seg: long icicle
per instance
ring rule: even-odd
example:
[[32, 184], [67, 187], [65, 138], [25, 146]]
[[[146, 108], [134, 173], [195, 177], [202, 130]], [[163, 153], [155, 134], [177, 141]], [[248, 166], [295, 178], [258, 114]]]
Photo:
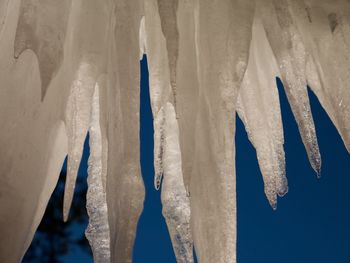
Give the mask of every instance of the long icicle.
[[67, 221], [74, 193], [76, 179], [82, 155], [83, 146], [87, 133], [89, 127], [90, 119], [91, 104], [94, 88], [96, 70], [94, 66], [87, 63], [83, 62], [78, 70], [76, 79], [73, 83], [70, 96], [69, 95], [66, 116], [67, 127], [68, 147], [68, 165], [64, 196], [63, 213], [64, 221]]
[[261, 23], [260, 19], [256, 17], [253, 26], [253, 31], [248, 66], [243, 80], [238, 99], [237, 111], [244, 124], [250, 140], [256, 149], [260, 169], [263, 176], [265, 193], [270, 204], [275, 210], [277, 207], [277, 195], [283, 196], [288, 190], [287, 181], [285, 173], [285, 158], [283, 146], [284, 142], [282, 121], [280, 107], [278, 92], [275, 79], [279, 74], [278, 66]]
[[164, 120], [163, 123], [163, 128], [164, 136], [161, 142], [163, 145], [162, 166], [164, 173], [164, 177], [162, 185], [162, 191], [161, 196], [163, 208], [163, 214], [166, 220], [173, 247], [176, 257], [178, 263], [189, 263], [193, 262], [193, 257], [192, 253], [193, 249], [193, 242], [190, 227], [190, 202], [185, 189], [182, 173], [181, 156], [179, 141], [179, 130], [176, 118], [175, 110], [172, 104], [168, 102], [165, 107], [161, 109]]
[[102, 143], [100, 123], [99, 94], [99, 85], [96, 84], [92, 102], [91, 117], [89, 132], [89, 136], [90, 154], [88, 162], [88, 180], [87, 203], [87, 210], [89, 217], [89, 224], [85, 232], [87, 239], [88, 239], [92, 249], [94, 258], [94, 262], [101, 263], [105, 263], [110, 262], [110, 243], [106, 194], [103, 184], [102, 153]]

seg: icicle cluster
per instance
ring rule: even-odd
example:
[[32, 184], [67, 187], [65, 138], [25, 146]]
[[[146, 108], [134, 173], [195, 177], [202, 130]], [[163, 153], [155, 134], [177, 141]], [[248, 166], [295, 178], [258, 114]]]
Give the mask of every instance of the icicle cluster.
[[350, 92], [347, 88], [350, 78], [350, 2], [346, 0], [167, 0], [0, 0], [0, 132], [0, 236], [9, 238], [0, 240], [0, 262], [19, 262], [29, 245], [57, 181], [64, 158], [68, 154], [68, 170], [64, 201], [64, 220], [69, 220], [69, 212], [84, 141], [89, 131], [91, 154], [89, 160], [87, 205], [90, 221], [86, 234], [92, 247], [96, 262], [131, 262], [137, 222], [143, 206], [144, 188], [140, 172], [139, 153], [139, 59], [146, 53], [148, 59], [151, 101], [154, 120], [155, 189], [161, 188], [163, 211], [178, 262], [193, 262], [193, 245], [200, 263], [236, 262], [236, 199], [234, 134], [236, 113], [242, 119], [250, 139], [255, 148], [264, 181], [266, 197], [273, 208], [277, 207], [277, 197], [286, 194], [288, 187], [285, 172], [284, 139], [278, 92], [275, 82], [276, 77], [281, 78], [311, 164], [318, 175], [321, 171], [321, 159], [306, 86], [311, 87], [338, 130], [346, 147], [350, 151]]

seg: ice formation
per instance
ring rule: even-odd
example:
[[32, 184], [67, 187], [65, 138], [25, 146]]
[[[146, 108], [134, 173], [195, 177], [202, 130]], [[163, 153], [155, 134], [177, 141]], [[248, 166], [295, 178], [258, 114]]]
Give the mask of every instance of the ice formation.
[[76, 176], [86, 135], [90, 134], [90, 148], [87, 206], [90, 220], [86, 234], [92, 247], [96, 262], [131, 262], [137, 222], [143, 207], [144, 190], [139, 161], [139, 60], [145, 53], [148, 59], [151, 103], [154, 120], [155, 189], [161, 188], [163, 211], [178, 262], [193, 262], [192, 250], [194, 246], [199, 263], [221, 263], [236, 262], [236, 215], [235, 146], [234, 141], [236, 112], [241, 119], [256, 150], [268, 200], [274, 209], [277, 205], [277, 197], [285, 194], [288, 189], [285, 171], [284, 140], [278, 93], [275, 82], [276, 77], [281, 77], [312, 167], [319, 174], [321, 170], [321, 159], [306, 86], [311, 87], [338, 130], [346, 147], [350, 151], [350, 93], [347, 88], [350, 78], [350, 2], [346, 0], [191, 0], [0, 0], [0, 118], [2, 122], [0, 129], [0, 236], [8, 238], [0, 240], [0, 262], [19, 262], [30, 244], [58, 178], [64, 158], [68, 154], [68, 170], [64, 203], [64, 219], [69, 221], [69, 209], [73, 196]]
[[92, 103], [90, 124], [89, 131], [89, 139], [90, 151], [88, 172], [88, 176], [87, 209], [89, 217], [89, 224], [86, 230], [86, 236], [90, 242], [94, 257], [94, 262], [108, 262], [110, 256], [109, 237], [108, 216], [107, 211], [106, 196], [105, 173], [106, 169], [103, 169], [103, 165], [102, 161], [103, 157], [103, 150], [100, 125], [99, 94], [99, 86], [96, 82]]

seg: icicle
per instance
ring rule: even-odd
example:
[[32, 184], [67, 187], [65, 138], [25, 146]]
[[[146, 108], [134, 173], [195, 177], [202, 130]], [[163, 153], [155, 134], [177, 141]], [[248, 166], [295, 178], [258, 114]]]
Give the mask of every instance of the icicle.
[[195, 147], [193, 157], [193, 163], [189, 185], [191, 209], [191, 226], [197, 258], [200, 263], [217, 263], [236, 262], [236, 196], [235, 167], [234, 163], [235, 153], [234, 139], [236, 103], [238, 94], [248, 61], [249, 50], [254, 10], [254, 2], [248, 1], [223, 0], [219, 1], [201, 0], [195, 3], [195, 19], [196, 49], [199, 85], [198, 112], [196, 117], [195, 138]]
[[190, 203], [184, 185], [182, 176], [181, 155], [179, 143], [179, 132], [176, 117], [175, 109], [171, 103], [167, 103], [162, 111], [164, 110], [164, 117], [165, 121], [164, 126], [164, 139], [162, 140], [164, 152], [163, 151], [162, 161], [164, 172], [164, 178], [162, 186], [162, 198], [163, 212], [169, 231], [177, 261], [180, 263], [189, 263], [193, 262], [193, 257], [192, 253], [193, 249], [193, 244], [190, 227]]
[[290, 12], [290, 6], [286, 0], [269, 0], [258, 3], [258, 12], [260, 12], [267, 35], [278, 62], [287, 97], [298, 125], [300, 133], [308, 155], [311, 165], [319, 176], [321, 169], [321, 161], [314, 124], [310, 107], [307, 91], [307, 86], [305, 73], [306, 69], [306, 50], [300, 34], [297, 29], [292, 19]]
[[15, 43], [15, 57], [18, 58], [21, 53], [27, 49], [31, 49], [38, 57], [41, 80], [42, 90], [41, 96], [43, 100], [48, 86], [55, 75], [63, 60], [63, 47], [65, 39], [66, 28], [68, 20], [69, 9], [71, 0], [64, 0], [60, 1], [52, 0], [48, 0], [44, 2], [35, 0], [22, 0]]
[[181, 148], [183, 180], [189, 196], [189, 184], [192, 171], [195, 146], [195, 138], [196, 117], [198, 113], [199, 83], [198, 85], [198, 72], [196, 52], [196, 45], [195, 16], [194, 18], [196, 1], [178, 1], [177, 19], [179, 35], [179, 53], [177, 63], [176, 83], [177, 87], [177, 106], [176, 111], [179, 127], [180, 148]]
[[94, 258], [94, 262], [110, 262], [110, 244], [107, 207], [105, 190], [103, 186], [102, 175], [103, 171], [102, 166], [102, 143], [100, 123], [99, 96], [99, 86], [96, 84], [92, 101], [91, 118], [89, 133], [90, 154], [89, 158], [88, 179], [87, 206], [87, 210], [89, 217], [89, 224], [86, 230], [86, 236], [92, 248]]
[[263, 27], [259, 18], [256, 17], [253, 26], [252, 39], [247, 70], [240, 91], [238, 99], [237, 111], [244, 124], [250, 140], [256, 149], [258, 160], [265, 184], [265, 193], [271, 206], [276, 210], [277, 204], [277, 194], [281, 196], [287, 192], [287, 180], [285, 174], [285, 162], [283, 145], [284, 141], [279, 99], [275, 79], [279, 74], [278, 66], [269, 44]]
[[87, 133], [90, 121], [91, 104], [94, 88], [96, 81], [96, 70], [93, 65], [83, 62], [80, 67], [77, 73], [76, 80], [72, 83], [71, 93], [68, 99], [66, 118], [68, 145], [68, 165], [64, 198], [64, 208], [63, 206], [64, 221], [67, 220], [74, 192], [76, 179], [82, 155], [83, 146]]
[[[107, 36], [109, 45], [107, 49], [110, 53], [108, 55], [108, 82], [106, 86], [107, 92], [101, 103], [106, 105], [107, 122], [108, 160], [106, 188], [110, 234], [111, 262], [132, 263], [132, 251], [135, 239], [138, 219], [142, 211], [145, 191], [140, 170], [139, 132], [140, 90], [140, 67], [139, 60], [140, 54], [139, 37], [141, 17], [144, 13], [143, 8], [144, 0], [119, 0], [113, 1], [113, 7], [109, 9], [112, 13], [112, 27]], [[95, 4], [100, 2], [94, 0]]]
[[[175, 71], [177, 62], [177, 39], [173, 39], [172, 33], [177, 35], [175, 11], [176, 3], [166, 3], [162, 1], [146, 1], [145, 5], [146, 15], [147, 47], [147, 53], [150, 76], [150, 90], [152, 106], [154, 118], [154, 158], [155, 176], [154, 180], [155, 188], [159, 189], [162, 178], [164, 175], [162, 190], [162, 194], [163, 214], [166, 219], [175, 254], [178, 262], [193, 262], [192, 250], [193, 243], [190, 231], [190, 208], [189, 199], [182, 179], [181, 155], [179, 147], [179, 136], [175, 110], [171, 103], [165, 101], [169, 100], [175, 103], [177, 94], [175, 88], [177, 76]], [[171, 90], [169, 87], [172, 87], [172, 97], [170, 96]]]

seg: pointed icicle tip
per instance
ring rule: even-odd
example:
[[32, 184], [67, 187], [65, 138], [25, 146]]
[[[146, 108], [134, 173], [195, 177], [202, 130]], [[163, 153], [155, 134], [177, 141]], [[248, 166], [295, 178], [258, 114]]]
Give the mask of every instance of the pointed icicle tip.
[[66, 208], [65, 203], [64, 201], [63, 210], [63, 222], [65, 222], [65, 224], [68, 220], [69, 212], [70, 208], [68, 209]]
[[277, 196], [276, 194], [272, 195], [268, 194], [270, 195], [268, 195], [265, 193], [267, 197], [267, 199], [269, 203], [273, 210], [276, 210], [277, 208]]
[[279, 174], [278, 180], [279, 178], [279, 183], [277, 189], [277, 194], [280, 198], [281, 197], [285, 196], [288, 192], [289, 188], [288, 187], [288, 181], [285, 173], [285, 169], [284, 171], [283, 169], [281, 174]]
[[277, 209], [277, 200], [276, 202], [272, 203], [274, 202], [270, 202], [270, 205], [275, 212]]
[[162, 177], [162, 174], [158, 174], [154, 176], [154, 186], [156, 190], [159, 190], [161, 185], [163, 175]]
[[66, 222], [68, 221], [69, 214], [71, 205], [71, 201], [70, 203], [67, 196], [67, 192], [65, 189], [64, 195], [63, 212], [63, 221]]
[[78, 169], [80, 164], [80, 159], [72, 158], [68, 155], [68, 169], [66, 178], [64, 194], [63, 207], [63, 219], [65, 223], [67, 221], [69, 216], [69, 212], [71, 207], [74, 193], [76, 181]]
[[321, 167], [318, 167], [320, 168], [316, 171], [316, 175], [317, 179], [320, 179], [321, 177]]
[[289, 190], [288, 186], [285, 186], [287, 187], [277, 193], [279, 197], [283, 197], [287, 194]]
[[321, 157], [318, 149], [317, 147], [317, 151], [316, 153], [312, 159], [310, 159], [311, 165], [313, 169], [316, 173], [317, 178], [319, 179], [321, 176]]

